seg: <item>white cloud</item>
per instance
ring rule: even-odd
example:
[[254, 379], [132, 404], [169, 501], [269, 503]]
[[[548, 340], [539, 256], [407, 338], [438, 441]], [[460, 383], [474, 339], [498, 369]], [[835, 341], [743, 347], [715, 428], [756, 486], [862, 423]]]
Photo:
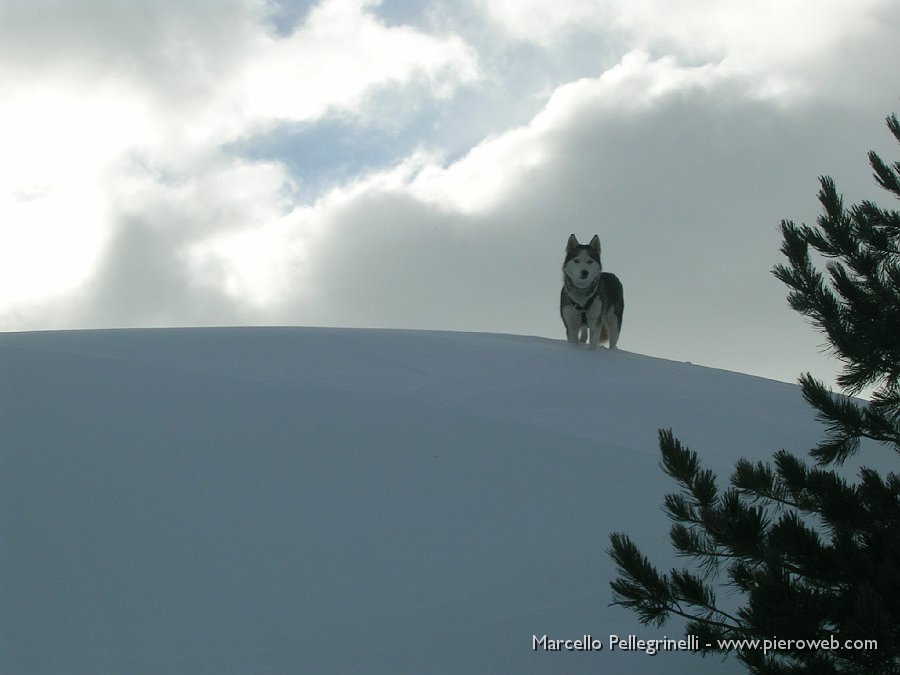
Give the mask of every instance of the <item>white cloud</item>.
[[668, 46], [696, 58], [731, 59], [760, 68], [768, 68], [814, 57], [834, 46], [838, 40], [872, 27], [871, 9], [887, 4], [882, 0], [865, 0], [850, 2], [843, 0], [803, 0], [791, 2], [772, 0], [745, 2], [738, 0], [618, 0], [613, 3], [615, 16], [613, 25], [652, 45]]
[[0, 242], [0, 288], [4, 289], [0, 305], [53, 293], [83, 282], [95, 266], [109, 229], [109, 195], [104, 187], [105, 171], [123, 149], [148, 139], [151, 129], [146, 113], [136, 99], [124, 94], [122, 88], [98, 86], [88, 88], [68, 87], [64, 84], [22, 83], [11, 97], [0, 94]]
[[[87, 282], [113, 237], [123, 214], [143, 211], [145, 220], [166, 212], [167, 223], [155, 227], [192, 232], [190, 269], [201, 275], [216, 267], [197, 262], [211, 258], [203, 249], [234, 252], [226, 286], [232, 292], [249, 287], [256, 300], [272, 292], [272, 282], [250, 282], [265, 263], [250, 264], [248, 241], [254, 232], [267, 233], [282, 215], [277, 208], [248, 209], [240, 226], [219, 222], [208, 227], [217, 233], [207, 244], [196, 223], [234, 208], [235, 203], [278, 205], [280, 191], [289, 188], [290, 178], [282, 169], [274, 179], [271, 164], [242, 163], [239, 182], [229, 182], [235, 166], [219, 149], [230, 140], [249, 137], [277, 121], [309, 121], [337, 108], [360, 114], [359, 103], [379, 87], [421, 84], [417, 91], [441, 97], [479, 76], [476, 55], [460, 39], [436, 37], [405, 27], [387, 27], [368, 11], [379, 3], [368, 0], [323, 0], [291, 36], [276, 37], [266, 25], [263, 2], [188, 3], [178, 2], [142, 3], [105, 13], [105, 4], [58, 2], [40, 12], [30, 3], [11, 2], [0, 8], [0, 158], [0, 313], [9, 313], [41, 297], [66, 294]], [[231, 227], [241, 230], [244, 243], [236, 247], [221, 242]], [[185, 185], [219, 185], [181, 198]]]
[[564, 33], [579, 29], [607, 26], [612, 21], [615, 4], [604, 0], [571, 0], [567, 2], [548, 0], [473, 0], [474, 4], [492, 21], [502, 29], [513, 39], [533, 42], [547, 46], [557, 43]]
[[381, 3], [377, 0], [328, 0], [312, 10], [303, 26], [287, 38], [277, 39], [267, 35], [256, 56], [248, 62], [236, 85], [249, 117], [264, 120], [273, 119], [303, 121], [323, 116], [330, 108], [354, 109], [365, 94], [374, 87], [389, 84], [405, 84], [417, 78], [425, 82], [436, 96], [447, 96], [460, 84], [478, 79], [477, 59], [472, 49], [457, 37], [437, 38], [408, 27], [387, 27], [365, 10]]
[[827, 54], [830, 62], [836, 50], [847, 38], [876, 34], [888, 17], [879, 15], [891, 11], [892, 3], [887, 0], [803, 0], [799, 1], [763, 0], [748, 2], [741, 0], [574, 0], [568, 3], [549, 0], [472, 0], [510, 39], [531, 42], [547, 47], [556, 47], [572, 34], [590, 32], [658, 56], [673, 55], [688, 63], [720, 63], [734, 74], [759, 78], [757, 93], [771, 97], [803, 94], [823, 66], [822, 56]]
[[719, 68], [713, 66], [683, 67], [671, 56], [653, 61], [643, 52], [635, 51], [625, 55], [620, 62], [597, 78], [585, 78], [560, 86], [552, 93], [543, 109], [527, 124], [484, 139], [463, 157], [445, 166], [439, 154], [419, 151], [394, 168], [368, 176], [350, 188], [340, 191], [348, 195], [372, 192], [403, 193], [426, 204], [465, 215], [484, 213], [508, 200], [511, 192], [520, 190], [531, 182], [558, 150], [559, 136], [585, 116], [618, 115], [647, 109], [667, 95], [707, 90], [724, 79]]

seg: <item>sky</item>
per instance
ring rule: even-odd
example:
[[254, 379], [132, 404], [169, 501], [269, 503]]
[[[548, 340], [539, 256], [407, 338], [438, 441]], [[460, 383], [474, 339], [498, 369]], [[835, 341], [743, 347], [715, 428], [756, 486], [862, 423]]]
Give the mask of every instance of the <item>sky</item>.
[[893, 0], [459, 0], [444, 2], [397, 0], [161, 0], [151, 3], [80, 0], [4, 0], [0, 5], [0, 331], [120, 327], [283, 325], [484, 331], [564, 338], [558, 303], [564, 247], [569, 234], [602, 240], [604, 269], [618, 274], [625, 287], [626, 309], [620, 349], [790, 381], [805, 371], [831, 382], [839, 365], [824, 352], [824, 338], [786, 305], [786, 289], [770, 272], [780, 261], [780, 220], [813, 223], [819, 214], [818, 176], [831, 175], [848, 204], [871, 198], [891, 206], [872, 179], [865, 153], [874, 149], [891, 162], [899, 157], [883, 119], [900, 108], [900, 5]]

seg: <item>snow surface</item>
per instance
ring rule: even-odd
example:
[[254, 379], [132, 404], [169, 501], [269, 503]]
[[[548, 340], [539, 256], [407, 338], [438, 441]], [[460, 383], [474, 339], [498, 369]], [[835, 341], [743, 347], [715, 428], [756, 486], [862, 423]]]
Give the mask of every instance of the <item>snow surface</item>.
[[[689, 654], [609, 651], [608, 636], [681, 637], [681, 626], [642, 627], [631, 612], [610, 605], [614, 566], [607, 553], [610, 531], [626, 531], [662, 569], [681, 562], [671, 553], [661, 503], [675, 485], [658, 467], [657, 428], [670, 426], [725, 482], [739, 456], [765, 460], [782, 447], [801, 455], [823, 435], [797, 386], [619, 351], [586, 351], [559, 340], [488, 334], [300, 328], [15, 332], [0, 338], [0, 673], [743, 673], [739, 663]], [[533, 635], [555, 639], [600, 638], [605, 649], [593, 652], [534, 652]]]

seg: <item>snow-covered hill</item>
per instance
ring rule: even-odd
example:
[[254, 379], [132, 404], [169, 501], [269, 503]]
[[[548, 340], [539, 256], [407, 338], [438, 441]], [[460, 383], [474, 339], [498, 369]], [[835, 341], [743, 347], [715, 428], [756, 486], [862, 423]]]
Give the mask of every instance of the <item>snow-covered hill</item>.
[[[576, 349], [562, 341], [502, 335], [408, 331], [267, 328], [10, 333], [0, 339], [0, 673], [741, 673], [740, 664], [688, 654], [611, 651], [608, 636], [680, 637], [680, 626], [643, 627], [624, 609], [609, 606], [614, 568], [607, 554], [609, 532], [624, 529], [661, 567], [673, 564], [661, 502], [674, 485], [658, 467], [657, 428], [671, 426], [725, 481], [739, 456], [765, 459], [781, 447], [804, 453], [822, 434], [797, 386], [618, 351]], [[602, 652], [534, 651], [533, 636], [575, 640], [586, 634], [603, 641]]]

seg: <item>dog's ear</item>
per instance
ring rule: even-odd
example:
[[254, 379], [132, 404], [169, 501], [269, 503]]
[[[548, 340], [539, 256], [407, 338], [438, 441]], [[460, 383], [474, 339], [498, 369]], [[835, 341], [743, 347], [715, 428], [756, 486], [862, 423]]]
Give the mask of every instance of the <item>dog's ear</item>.
[[589, 246], [596, 250], [599, 255], [601, 247], [598, 235], [595, 234], [591, 240]]
[[569, 235], [570, 236], [567, 242], [566, 251], [567, 249], [567, 253], [576, 247], [580, 245], [574, 233]]

